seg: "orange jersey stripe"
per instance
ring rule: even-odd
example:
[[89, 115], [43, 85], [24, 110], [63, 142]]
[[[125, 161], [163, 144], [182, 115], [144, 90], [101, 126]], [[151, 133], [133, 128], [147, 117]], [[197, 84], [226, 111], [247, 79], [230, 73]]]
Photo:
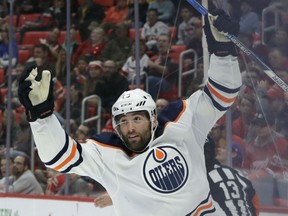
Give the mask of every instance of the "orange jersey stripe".
[[53, 169], [57, 171], [63, 167], [74, 158], [76, 153], [76, 148], [77, 150], [75, 143], [73, 143], [72, 150], [69, 156], [60, 164]]
[[219, 93], [208, 83], [207, 82], [207, 86], [211, 93], [216, 96], [216, 97], [224, 102], [229, 103], [231, 103], [235, 101], [236, 99], [236, 97], [230, 98], [228, 98], [224, 96]]
[[200, 212], [206, 209], [211, 209], [213, 206], [212, 200], [210, 198], [210, 202], [204, 205], [199, 206], [196, 211], [193, 215], [194, 216], [198, 216]]

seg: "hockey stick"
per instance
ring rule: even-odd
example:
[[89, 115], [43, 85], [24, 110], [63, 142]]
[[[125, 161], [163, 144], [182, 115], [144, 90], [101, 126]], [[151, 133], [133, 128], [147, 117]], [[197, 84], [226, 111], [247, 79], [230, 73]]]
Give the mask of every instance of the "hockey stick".
[[[237, 46], [248, 56], [257, 63], [263, 67], [263, 69], [264, 73], [270, 77], [273, 81], [287, 93], [288, 93], [288, 85], [278, 76], [273, 72], [271, 68], [270, 68], [252, 51], [248, 48], [235, 36], [231, 34], [227, 33], [227, 38], [229, 39]], [[207, 9], [197, 2], [197, 0], [186, 0], [200, 13], [204, 16], [208, 13]]]

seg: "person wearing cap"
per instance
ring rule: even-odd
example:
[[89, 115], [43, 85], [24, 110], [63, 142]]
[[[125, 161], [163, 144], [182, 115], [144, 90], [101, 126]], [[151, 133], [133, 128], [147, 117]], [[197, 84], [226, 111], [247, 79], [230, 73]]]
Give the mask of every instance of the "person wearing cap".
[[[269, 113], [257, 113], [251, 123], [255, 126], [256, 137], [253, 141], [246, 146], [245, 153], [244, 164], [243, 162], [244, 168], [256, 170], [271, 170], [275, 172], [281, 173], [284, 169], [283, 165], [282, 165], [281, 161], [288, 161], [288, 141], [280, 134], [276, 132], [274, 128], [275, 122], [275, 118]], [[273, 160], [275, 156], [279, 157], [279, 161], [275, 164]]]
[[98, 60], [96, 61], [90, 61], [88, 65], [88, 75], [86, 79], [85, 78], [84, 89], [84, 97], [94, 94], [96, 94], [97, 89], [99, 89], [103, 88], [103, 82], [101, 78], [103, 77], [103, 62]]

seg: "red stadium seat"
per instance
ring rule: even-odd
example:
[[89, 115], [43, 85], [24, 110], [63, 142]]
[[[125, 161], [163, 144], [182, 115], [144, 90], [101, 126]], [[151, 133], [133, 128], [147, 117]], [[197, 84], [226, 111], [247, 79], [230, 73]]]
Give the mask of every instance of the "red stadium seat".
[[27, 21], [37, 21], [39, 18], [41, 14], [39, 13], [34, 13], [30, 14], [22, 14], [20, 17], [18, 27], [20, 27]]
[[49, 32], [50, 31], [29, 31], [24, 34], [23, 43], [21, 44], [31, 44], [36, 45], [40, 43], [40, 38], [46, 38]]
[[[58, 41], [60, 44], [64, 43], [64, 42], [66, 38], [66, 31], [61, 31], [60, 37]], [[79, 42], [77, 43], [81, 43], [81, 39], [79, 31], [77, 31], [76, 34], [76, 40]]]
[[93, 0], [93, 2], [107, 8], [114, 6], [114, 0]]
[[[129, 37], [131, 40], [135, 40], [135, 28], [130, 28], [129, 31]], [[141, 34], [142, 28], [139, 28], [139, 36], [141, 39]]]
[[[32, 14], [21, 14], [20, 16], [14, 15], [13, 16], [13, 20], [12, 22], [14, 27], [17, 28], [22, 27], [23, 24], [27, 21], [34, 21], [38, 20], [38, 19], [40, 15], [40, 13], [34, 13]], [[10, 17], [8, 14], [6, 17], [7, 22], [9, 23]]]
[[6, 95], [8, 91], [8, 89], [6, 88], [1, 88], [0, 91], [0, 104], [4, 103], [4, 100]]
[[172, 40], [176, 39], [177, 33], [177, 28], [174, 26], [170, 26], [169, 29], [169, 33], [171, 37]]
[[19, 63], [23, 63], [22, 64], [26, 62], [29, 58], [31, 56], [31, 52], [28, 48], [27, 50], [23, 49], [24, 50], [19, 50], [19, 54], [18, 52], [19, 56]]
[[186, 50], [186, 46], [184, 45], [172, 45], [171, 48], [170, 52], [170, 56], [172, 57], [173, 62], [178, 63], [179, 63], [179, 57], [181, 53], [182, 52]]
[[0, 85], [4, 83], [5, 79], [5, 73], [4, 69], [0, 69]]

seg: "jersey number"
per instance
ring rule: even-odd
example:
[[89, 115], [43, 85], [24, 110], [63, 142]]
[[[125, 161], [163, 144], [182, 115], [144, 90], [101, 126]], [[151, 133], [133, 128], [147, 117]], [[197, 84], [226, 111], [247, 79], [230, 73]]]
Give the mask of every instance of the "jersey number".
[[229, 181], [229, 179], [226, 183], [222, 182], [218, 185], [223, 189], [226, 199], [227, 200], [232, 198], [233, 199], [239, 199], [240, 197], [239, 189], [238, 188], [235, 182], [233, 181]]

